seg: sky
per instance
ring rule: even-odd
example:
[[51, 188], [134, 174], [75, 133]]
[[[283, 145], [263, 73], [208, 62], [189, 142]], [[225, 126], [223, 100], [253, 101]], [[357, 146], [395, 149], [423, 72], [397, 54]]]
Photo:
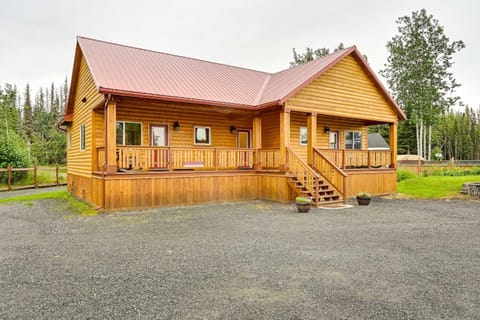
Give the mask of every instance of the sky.
[[292, 48], [296, 48], [297, 52], [303, 52], [307, 46], [313, 48], [327, 47], [333, 49], [341, 42], [346, 46], [356, 45], [363, 54], [367, 55], [371, 67], [376, 73], [383, 68], [388, 56], [386, 44], [397, 32], [396, 19], [424, 8], [445, 27], [445, 33], [452, 41], [463, 40], [467, 47], [454, 56], [454, 65], [451, 70], [458, 83], [463, 85], [455, 91], [465, 103], [476, 108], [480, 105], [480, 35], [480, 1], [476, 0], [404, 0], [400, 1], [376, 0], [346, 0], [342, 1], [308, 0], [287, 1], [283, 0], [203, 0], [199, 1], [165, 0], [152, 1], [140, 0], [0, 0], [0, 87], [7, 83], [16, 84], [22, 92], [28, 81], [34, 91], [41, 87], [48, 87], [51, 83], [62, 84], [66, 76], [70, 80], [73, 65], [76, 37], [80, 36], [253, 69], [273, 73], [287, 68], [292, 58]]

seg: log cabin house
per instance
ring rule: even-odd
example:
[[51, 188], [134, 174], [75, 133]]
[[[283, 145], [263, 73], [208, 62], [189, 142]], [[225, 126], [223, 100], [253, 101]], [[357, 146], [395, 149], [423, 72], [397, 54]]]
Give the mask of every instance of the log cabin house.
[[[268, 73], [84, 38], [78, 36], [70, 90], [63, 122], [67, 132], [68, 189], [74, 195], [101, 208], [110, 209], [185, 205], [259, 199], [288, 202], [300, 195], [312, 198], [316, 206], [343, 201], [361, 191], [384, 194], [396, 192], [397, 121], [405, 119], [404, 114], [375, 75], [355, 46], [313, 61], [275, 73]], [[390, 129], [389, 150], [368, 150], [368, 125], [388, 124]]]

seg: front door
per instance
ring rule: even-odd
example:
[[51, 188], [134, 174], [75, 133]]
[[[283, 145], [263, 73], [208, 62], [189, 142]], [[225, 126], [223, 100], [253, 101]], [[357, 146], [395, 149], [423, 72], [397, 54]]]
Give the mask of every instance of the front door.
[[338, 149], [339, 147], [339, 132], [337, 131], [330, 131], [329, 136], [329, 145], [330, 149]]
[[250, 139], [250, 130], [246, 129], [238, 129], [237, 132], [237, 145], [239, 149], [246, 148], [251, 148]]
[[[150, 125], [150, 142], [151, 146], [156, 147], [168, 147], [168, 125]], [[153, 148], [151, 152], [150, 161], [150, 169], [168, 169], [168, 150], [165, 148]]]

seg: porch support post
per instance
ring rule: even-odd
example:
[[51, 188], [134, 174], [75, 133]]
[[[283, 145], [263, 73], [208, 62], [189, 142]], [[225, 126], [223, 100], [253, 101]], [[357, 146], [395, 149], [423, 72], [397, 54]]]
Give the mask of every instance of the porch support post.
[[391, 154], [391, 168], [396, 168], [397, 166], [397, 153], [398, 151], [397, 146], [398, 130], [398, 126], [397, 122], [395, 122], [390, 124], [390, 131], [389, 142]]
[[106, 110], [106, 138], [105, 145], [106, 169], [107, 173], [114, 173], [117, 171], [116, 152], [116, 101], [109, 101]]
[[307, 115], [307, 138], [308, 136], [307, 143], [307, 162], [311, 167], [313, 163], [313, 148], [318, 145], [317, 144], [317, 115], [316, 113], [312, 113]]
[[258, 170], [262, 170], [262, 166], [260, 154], [259, 150], [262, 148], [262, 125], [261, 118], [256, 116], [253, 120], [253, 126], [252, 124], [253, 132], [253, 147], [255, 150], [254, 169]]
[[288, 147], [290, 142], [290, 110], [285, 107], [280, 111], [280, 132], [279, 136], [280, 140], [280, 146], [279, 167], [279, 171], [286, 172], [288, 168], [287, 159], [287, 152], [286, 147]]

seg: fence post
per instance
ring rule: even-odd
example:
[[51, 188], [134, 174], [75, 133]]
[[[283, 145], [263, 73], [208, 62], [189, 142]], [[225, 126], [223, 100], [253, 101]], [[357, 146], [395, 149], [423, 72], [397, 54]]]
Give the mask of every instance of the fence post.
[[11, 183], [12, 177], [12, 165], [9, 163], [8, 162], [7, 169], [7, 181], [8, 191], [11, 191], [12, 189]]
[[34, 187], [37, 188], [38, 188], [37, 170], [37, 163], [35, 160], [34, 165]]
[[56, 184], [58, 187], [59, 183], [59, 166], [57, 161], [56, 163]]
[[372, 162], [371, 159], [371, 150], [368, 150], [367, 153], [367, 157], [368, 169], [371, 169]]

